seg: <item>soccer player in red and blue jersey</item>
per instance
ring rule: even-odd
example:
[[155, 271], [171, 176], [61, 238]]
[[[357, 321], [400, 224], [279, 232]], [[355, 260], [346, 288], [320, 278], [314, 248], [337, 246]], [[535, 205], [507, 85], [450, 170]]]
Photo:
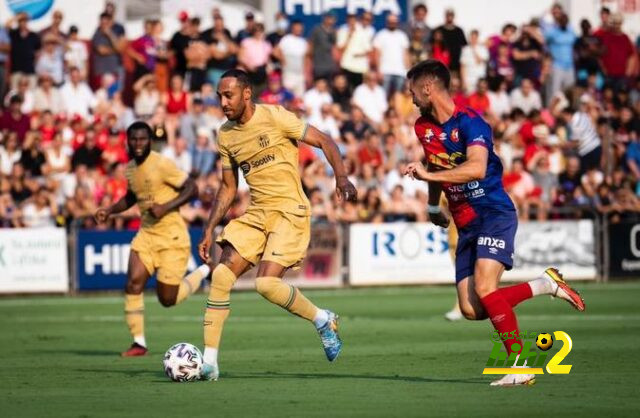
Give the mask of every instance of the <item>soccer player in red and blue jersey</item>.
[[[448, 92], [450, 75], [445, 65], [436, 60], [427, 60], [415, 65], [407, 74], [414, 103], [420, 110], [422, 116], [415, 122], [415, 132], [424, 150], [427, 162], [426, 169], [421, 162], [408, 164], [404, 174], [429, 183], [429, 202], [428, 211], [433, 224], [447, 228], [449, 220], [439, 205], [442, 190], [448, 201], [448, 208], [459, 231], [459, 239], [456, 252], [456, 281], [461, 310], [466, 319], [479, 320], [489, 318], [498, 332], [519, 334], [517, 321], [513, 308], [522, 301], [544, 293], [564, 299], [581, 312], [585, 309], [584, 302], [578, 293], [568, 286], [557, 269], [549, 268], [537, 279], [507, 287], [497, 288], [503, 272], [512, 268], [517, 218], [516, 211], [502, 184], [503, 167], [493, 148], [491, 127], [475, 111], [455, 105]], [[502, 386], [535, 383], [534, 374], [509, 374], [491, 384]], [[503, 342], [510, 355], [513, 343], [523, 344], [517, 339], [508, 339]]]

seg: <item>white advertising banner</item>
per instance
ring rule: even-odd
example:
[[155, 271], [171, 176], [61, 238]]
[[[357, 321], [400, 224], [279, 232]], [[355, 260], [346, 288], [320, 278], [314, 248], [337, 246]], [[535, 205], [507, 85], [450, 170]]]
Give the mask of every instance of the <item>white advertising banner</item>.
[[596, 267], [595, 241], [593, 220], [568, 220], [566, 221], [531, 222], [519, 223], [516, 237], [514, 259], [514, 269], [504, 273], [504, 280], [530, 280], [540, 275], [549, 266], [557, 267], [563, 274], [565, 279], [595, 279], [597, 274]]
[[[353, 224], [350, 229], [349, 266], [349, 282], [353, 285], [387, 285], [400, 284], [455, 283], [454, 267], [449, 255], [447, 231], [429, 223], [389, 223], [387, 224]], [[514, 259], [514, 268], [504, 274], [503, 279], [509, 281], [522, 281], [537, 278], [548, 266], [558, 267], [567, 279], [595, 279], [597, 274], [593, 222], [589, 220], [576, 221], [528, 222], [519, 224], [516, 236]]]
[[349, 283], [355, 285], [445, 283], [455, 283], [454, 267], [449, 252], [447, 231], [430, 223], [388, 223], [386, 224], [355, 224], [350, 227], [349, 266]]
[[3, 229], [0, 233], [0, 293], [47, 292], [67, 292], [69, 288], [69, 280], [66, 231], [62, 228], [39, 228], [25, 229]]

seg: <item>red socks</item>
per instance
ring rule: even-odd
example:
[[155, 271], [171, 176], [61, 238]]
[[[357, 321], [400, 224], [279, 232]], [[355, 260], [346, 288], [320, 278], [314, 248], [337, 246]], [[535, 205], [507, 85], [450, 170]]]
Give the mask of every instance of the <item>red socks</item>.
[[[522, 349], [522, 343], [520, 339], [510, 337], [519, 335], [517, 319], [513, 311], [511, 302], [504, 296], [504, 291], [509, 289], [521, 287], [518, 285], [507, 288], [497, 290], [482, 298], [481, 301], [495, 329], [502, 335], [508, 337], [503, 339], [504, 344], [509, 354], [513, 351], [511, 345], [517, 342]], [[524, 292], [521, 288], [520, 290], [513, 290], [508, 292], [510, 298], [519, 302], [527, 298], [521, 298]], [[528, 294], [531, 295], [530, 289]], [[524, 283], [528, 288], [528, 284]], [[522, 350], [517, 350], [518, 353]]]
[[523, 301], [533, 297], [531, 286], [527, 282], [498, 289], [495, 293], [499, 292], [511, 307], [514, 307]]

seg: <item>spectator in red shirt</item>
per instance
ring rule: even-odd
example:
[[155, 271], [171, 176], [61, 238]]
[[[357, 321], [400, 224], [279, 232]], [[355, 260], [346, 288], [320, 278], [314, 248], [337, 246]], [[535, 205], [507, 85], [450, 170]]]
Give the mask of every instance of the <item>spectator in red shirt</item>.
[[370, 133], [367, 137], [365, 142], [360, 148], [358, 152], [358, 159], [361, 165], [370, 164], [373, 168], [377, 168], [383, 164], [383, 157], [381, 149], [380, 137], [374, 133]]
[[488, 90], [488, 84], [486, 79], [482, 78], [478, 82], [476, 91], [468, 98], [469, 106], [477, 112], [483, 115], [489, 111], [490, 105], [489, 97], [487, 92]]
[[450, 81], [450, 94], [455, 104], [459, 107], [465, 107], [469, 106], [469, 101], [468, 97], [464, 93], [462, 88], [462, 84], [460, 78], [453, 76]]
[[0, 131], [16, 132], [20, 143], [23, 141], [26, 133], [30, 128], [30, 120], [28, 116], [22, 113], [21, 109], [22, 101], [22, 97], [18, 95], [14, 95], [10, 98], [9, 109], [4, 111], [0, 117]]
[[606, 29], [600, 29], [594, 35], [601, 41], [604, 50], [601, 59], [605, 74], [611, 83], [617, 88], [623, 88], [626, 78], [631, 76], [637, 61], [637, 56], [632, 43], [627, 35], [621, 31], [623, 19], [620, 13], [615, 13], [610, 16], [609, 25]]

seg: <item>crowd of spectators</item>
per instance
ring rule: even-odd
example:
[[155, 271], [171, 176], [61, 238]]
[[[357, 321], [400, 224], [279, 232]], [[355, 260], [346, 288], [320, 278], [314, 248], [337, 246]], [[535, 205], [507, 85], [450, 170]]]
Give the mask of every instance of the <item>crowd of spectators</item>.
[[[68, 225], [96, 228], [92, 215], [96, 208], [119, 200], [126, 192], [125, 169], [128, 159], [124, 129], [137, 118], [149, 122], [155, 134], [154, 148], [196, 178], [201, 195], [182, 209], [183, 216], [194, 226], [205, 222], [220, 183], [220, 163], [216, 143], [218, 129], [224, 120], [215, 91], [222, 72], [237, 67], [249, 72], [258, 102], [283, 105], [335, 139], [359, 194], [359, 203], [337, 204], [331, 168], [319, 150], [300, 144], [300, 169], [304, 187], [313, 205], [313, 222], [427, 221], [427, 184], [401, 176], [405, 164], [425, 158], [412, 128], [417, 115], [405, 78], [406, 71], [417, 62], [431, 57], [442, 61], [452, 70], [451, 92], [457, 105], [473, 107], [492, 125], [496, 152], [504, 162], [504, 184], [523, 220], [604, 216], [614, 223], [640, 214], [640, 94], [638, 48], [621, 29], [623, 16], [603, 8], [596, 30], [588, 20], [580, 22], [578, 34], [561, 6], [553, 5], [549, 18], [535, 18], [520, 27], [507, 22], [499, 34], [486, 34], [456, 25], [455, 10], [448, 9], [440, 26], [427, 26], [427, 5], [415, 5], [407, 23], [388, 14], [385, 29], [375, 30], [371, 13], [351, 14], [341, 26], [331, 12], [323, 16], [322, 23], [311, 29], [278, 13], [274, 31], [269, 34], [252, 13], [246, 13], [246, 27], [235, 34], [230, 33], [218, 8], [212, 11], [213, 27], [201, 28], [199, 17], [179, 12], [180, 29], [167, 40], [160, 20], [145, 20], [143, 36], [129, 40], [122, 25], [114, 20], [114, 5], [108, 2], [91, 40], [79, 40], [77, 27], [65, 23], [62, 11], [54, 11], [52, 25], [37, 33], [31, 31], [26, 13], [10, 19], [0, 31], [0, 98], [0, 223], [5, 227]], [[239, 192], [228, 218], [239, 216], [249, 204], [248, 189], [241, 176]], [[103, 228], [136, 228], [138, 221], [135, 207]]]

